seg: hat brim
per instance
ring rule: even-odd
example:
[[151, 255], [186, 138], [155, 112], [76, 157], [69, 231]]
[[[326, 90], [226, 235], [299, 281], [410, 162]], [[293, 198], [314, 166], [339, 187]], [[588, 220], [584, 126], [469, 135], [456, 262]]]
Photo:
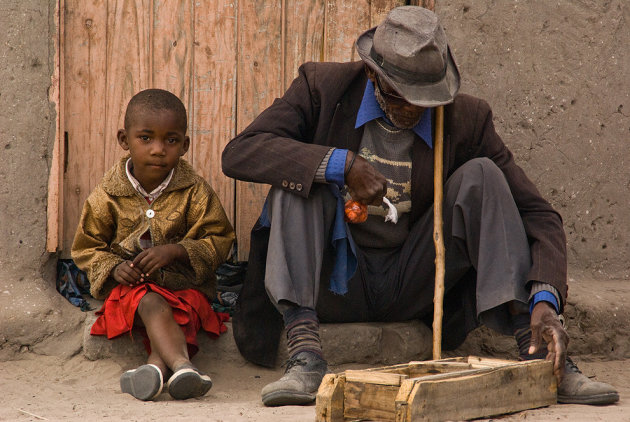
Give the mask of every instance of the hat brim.
[[429, 83], [418, 81], [412, 81], [406, 80], [396, 75], [390, 75], [378, 64], [371, 58], [370, 54], [373, 44], [373, 38], [376, 28], [376, 26], [366, 31], [357, 39], [356, 44], [357, 52], [365, 64], [373, 70], [402, 97], [411, 104], [423, 107], [434, 107], [451, 103], [459, 91], [460, 83], [460, 75], [449, 47], [447, 54], [447, 67], [446, 72], [443, 78], [437, 82]]

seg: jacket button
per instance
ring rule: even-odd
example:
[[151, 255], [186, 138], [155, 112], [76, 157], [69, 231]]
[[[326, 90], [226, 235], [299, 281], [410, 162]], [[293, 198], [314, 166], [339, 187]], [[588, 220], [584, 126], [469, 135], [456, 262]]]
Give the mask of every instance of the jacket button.
[[288, 188], [288, 182], [287, 180], [283, 180], [282, 182], [282, 186], [286, 188], [287, 186]]
[[295, 190], [295, 184], [296, 183], [292, 182], [289, 184], [289, 188], [293, 190], [294, 188]]
[[296, 190], [299, 191], [301, 191], [303, 188], [302, 184], [299, 184], [299, 182], [296, 186]]
[[150, 209], [149, 208], [146, 212], [146, 216], [149, 218], [153, 218], [155, 215], [155, 214], [154, 210]]

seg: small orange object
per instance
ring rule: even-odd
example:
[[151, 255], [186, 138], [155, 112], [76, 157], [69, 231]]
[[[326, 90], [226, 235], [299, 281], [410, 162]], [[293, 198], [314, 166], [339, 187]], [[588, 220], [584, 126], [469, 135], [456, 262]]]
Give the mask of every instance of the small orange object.
[[361, 223], [366, 221], [368, 216], [368, 210], [367, 205], [361, 203], [353, 200], [348, 200], [345, 204], [345, 220], [350, 223]]

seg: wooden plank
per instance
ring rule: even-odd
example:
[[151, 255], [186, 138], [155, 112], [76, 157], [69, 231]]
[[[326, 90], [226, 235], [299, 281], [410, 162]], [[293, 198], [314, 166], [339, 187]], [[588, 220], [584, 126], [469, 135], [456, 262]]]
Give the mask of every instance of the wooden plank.
[[379, 384], [381, 385], [400, 386], [402, 381], [403, 380], [408, 378], [407, 374], [403, 374], [384, 372], [372, 372], [360, 370], [346, 370], [344, 374], [347, 382], [364, 383]]
[[194, 17], [194, 36], [193, 47], [194, 57], [193, 80], [193, 105], [188, 115], [192, 117], [189, 125], [192, 147], [191, 161], [197, 172], [209, 182], [217, 193], [231, 222], [235, 224], [235, 182], [224, 175], [221, 169], [221, 154], [226, 144], [235, 136], [236, 124], [236, 55], [237, 50], [236, 25], [237, 11], [235, 2], [228, 0], [216, 0], [211, 2], [195, 2]]
[[107, 62], [107, 82], [105, 94], [105, 111], [104, 115], [105, 131], [104, 156], [104, 168], [108, 169], [125, 153], [116, 142], [116, 131], [124, 126], [124, 115], [127, 104], [132, 96], [139, 91], [151, 87], [151, 49], [152, 17], [153, 0], [110, 0], [107, 4], [108, 13], [106, 58]]
[[63, 88], [63, 62], [64, 42], [63, 38], [64, 24], [64, 11], [65, 5], [64, 0], [60, 0], [55, 4], [54, 19], [55, 28], [54, 49], [54, 69], [51, 78], [51, 88], [49, 94], [49, 99], [54, 105], [56, 115], [54, 144], [52, 150], [51, 165], [48, 183], [47, 210], [47, 225], [46, 252], [55, 253], [60, 245], [60, 238], [63, 225], [61, 218], [63, 214], [60, 207], [64, 202], [59, 200], [63, 192], [63, 152], [62, 148], [64, 135], [63, 106], [64, 93]]
[[344, 415], [346, 419], [374, 420], [383, 421], [391, 421], [395, 420], [396, 408], [396, 397], [398, 393], [399, 387], [397, 386], [374, 384], [359, 382], [351, 382], [346, 379], [344, 394]]
[[297, 71], [300, 65], [308, 61], [322, 61], [325, 6], [325, 0], [292, 0], [285, 2], [284, 49], [284, 68], [283, 91], [287, 89], [292, 81], [297, 75]]
[[[262, 111], [272, 103], [274, 99], [282, 94], [282, 71], [283, 67], [282, 52], [282, 12], [283, 2], [279, 0], [255, 0], [239, 3], [238, 18], [238, 47], [237, 70], [238, 79], [237, 92], [237, 132], [241, 131]], [[236, 185], [236, 229], [240, 259], [247, 259], [249, 248], [249, 233], [259, 215], [268, 190], [268, 185], [249, 183], [238, 181]]]
[[[107, 24], [107, 10], [105, 0], [95, 0], [85, 2], [78, 0], [65, 0], [63, 45], [64, 49], [64, 71], [62, 75], [64, 82], [63, 123], [68, 136], [66, 154], [67, 165], [63, 181], [63, 248], [62, 257], [68, 257], [84, 201], [89, 193], [102, 176], [104, 169], [103, 157], [104, 133], [106, 60], [104, 52], [106, 44]], [[108, 141], [115, 142], [115, 138]]]
[[319, 388], [316, 398], [316, 422], [335, 422], [344, 420], [344, 400], [343, 396], [345, 385], [345, 377], [342, 375], [329, 374], [325, 375]]
[[334, 61], [341, 62], [358, 60], [359, 58], [355, 50], [354, 44], [357, 38], [361, 33], [370, 28], [370, 1], [366, 0], [326, 0], [326, 8], [324, 38], [324, 46], [323, 59], [326, 61]]
[[491, 416], [551, 405], [556, 403], [556, 380], [552, 373], [552, 363], [547, 361], [533, 362], [489, 369], [478, 373], [461, 377], [435, 380], [421, 379], [417, 381], [412, 400], [409, 405], [411, 420], [465, 420]]
[[383, 21], [390, 10], [396, 7], [401, 6], [407, 3], [403, 0], [372, 0], [370, 3], [370, 27], [374, 27], [378, 25]]
[[411, 416], [409, 413], [409, 405], [410, 399], [414, 389], [416, 382], [408, 379], [403, 381], [399, 389], [395, 399], [395, 422], [411, 422]]

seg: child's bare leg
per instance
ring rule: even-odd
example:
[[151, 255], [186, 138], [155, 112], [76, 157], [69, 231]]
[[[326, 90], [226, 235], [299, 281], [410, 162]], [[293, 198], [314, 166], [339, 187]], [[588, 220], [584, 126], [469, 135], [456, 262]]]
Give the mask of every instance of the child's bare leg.
[[152, 363], [161, 368], [165, 374], [168, 367], [175, 372], [181, 365], [190, 364], [185, 337], [181, 328], [174, 319], [171, 308], [164, 298], [158, 294], [153, 292], [148, 292], [140, 301], [137, 311], [146, 329], [151, 345], [152, 352], [148, 363]]

